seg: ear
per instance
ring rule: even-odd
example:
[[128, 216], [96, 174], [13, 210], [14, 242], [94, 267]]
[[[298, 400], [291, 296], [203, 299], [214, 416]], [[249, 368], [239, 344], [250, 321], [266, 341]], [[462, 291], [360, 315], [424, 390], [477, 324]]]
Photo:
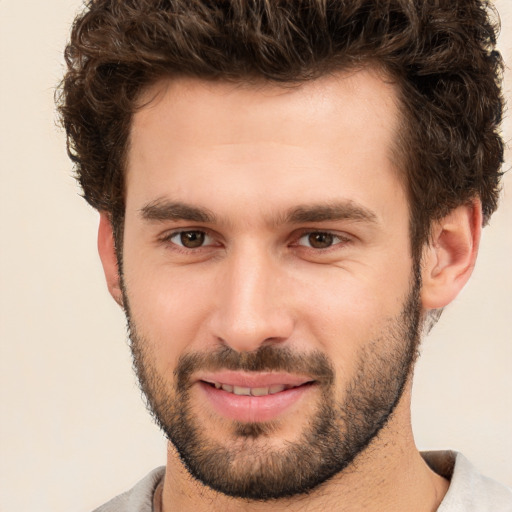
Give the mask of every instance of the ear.
[[98, 250], [106, 278], [108, 289], [111, 295], [118, 304], [123, 308], [123, 301], [121, 288], [117, 255], [116, 256], [113, 228], [109, 217], [106, 212], [100, 212], [100, 219], [98, 233]]
[[482, 208], [480, 200], [474, 199], [471, 203], [457, 207], [442, 219], [434, 224], [431, 234], [430, 242], [423, 252], [422, 263], [422, 284], [421, 299], [424, 310], [441, 309], [452, 302], [467, 282], [472, 273], [476, 261], [482, 228]]

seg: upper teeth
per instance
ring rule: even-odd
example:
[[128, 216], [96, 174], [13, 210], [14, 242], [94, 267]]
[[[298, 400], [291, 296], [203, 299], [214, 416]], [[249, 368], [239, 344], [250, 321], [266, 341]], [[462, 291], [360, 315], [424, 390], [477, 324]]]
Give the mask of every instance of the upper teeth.
[[217, 389], [223, 389], [224, 391], [232, 393], [236, 395], [255, 396], [263, 396], [280, 392], [291, 387], [286, 385], [275, 385], [267, 387], [252, 388], [246, 387], [228, 385], [215, 382], [214, 384]]

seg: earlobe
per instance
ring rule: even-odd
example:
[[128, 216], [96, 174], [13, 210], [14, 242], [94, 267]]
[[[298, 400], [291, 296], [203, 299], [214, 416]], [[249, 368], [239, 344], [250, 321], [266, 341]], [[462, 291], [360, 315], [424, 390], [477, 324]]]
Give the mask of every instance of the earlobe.
[[109, 292], [116, 302], [124, 308], [121, 288], [117, 255], [115, 249], [115, 244], [112, 225], [109, 217], [106, 212], [100, 212], [100, 219], [98, 231], [98, 250], [102, 264]]
[[482, 228], [482, 209], [480, 200], [474, 199], [471, 203], [457, 207], [442, 219], [434, 224], [430, 241], [423, 252], [422, 263], [422, 290], [421, 295], [422, 305], [425, 310], [440, 309], [452, 302], [467, 282], [472, 273], [476, 261]]

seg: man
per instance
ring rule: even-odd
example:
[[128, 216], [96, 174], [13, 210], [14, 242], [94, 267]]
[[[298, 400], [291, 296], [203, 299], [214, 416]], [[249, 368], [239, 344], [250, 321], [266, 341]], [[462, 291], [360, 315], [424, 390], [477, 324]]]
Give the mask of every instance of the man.
[[100, 212], [98, 246], [110, 292], [126, 313], [136, 372], [154, 417], [169, 440], [167, 466], [151, 473], [129, 492], [100, 507], [100, 511], [302, 510], [399, 511], [512, 510], [512, 492], [478, 474], [460, 453], [418, 453], [411, 432], [410, 403], [413, 370], [421, 337], [469, 279], [477, 256], [481, 228], [496, 208], [503, 148], [498, 132], [501, 117], [500, 60], [485, 2], [474, 0], [426, 2], [409, 0], [333, 2], [169, 2], [97, 0], [76, 20], [66, 54], [68, 69], [61, 90], [60, 112], [85, 199]]

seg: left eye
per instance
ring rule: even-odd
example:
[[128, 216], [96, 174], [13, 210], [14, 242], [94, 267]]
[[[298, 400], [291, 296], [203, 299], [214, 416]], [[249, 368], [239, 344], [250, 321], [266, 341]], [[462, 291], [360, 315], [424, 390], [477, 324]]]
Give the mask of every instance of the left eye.
[[194, 230], [190, 231], [184, 231], [178, 232], [169, 237], [169, 240], [173, 243], [177, 245], [188, 249], [192, 249], [201, 247], [212, 243], [212, 238], [206, 233], [203, 231]]
[[329, 232], [311, 232], [305, 234], [299, 238], [298, 245], [309, 247], [315, 249], [326, 249], [332, 246], [343, 242], [343, 239], [341, 237]]

